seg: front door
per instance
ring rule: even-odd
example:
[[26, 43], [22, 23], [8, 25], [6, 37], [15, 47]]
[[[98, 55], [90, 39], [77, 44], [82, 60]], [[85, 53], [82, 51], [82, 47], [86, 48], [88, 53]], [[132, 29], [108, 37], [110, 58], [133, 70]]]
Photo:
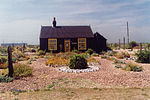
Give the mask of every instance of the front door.
[[64, 46], [65, 49], [65, 52], [69, 52], [70, 50], [70, 40], [65, 40], [64, 43], [65, 48]]

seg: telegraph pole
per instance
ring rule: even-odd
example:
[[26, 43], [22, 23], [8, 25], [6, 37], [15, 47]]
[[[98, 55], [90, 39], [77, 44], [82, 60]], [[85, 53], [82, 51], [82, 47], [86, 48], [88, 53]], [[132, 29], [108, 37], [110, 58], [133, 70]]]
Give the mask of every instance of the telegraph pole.
[[120, 48], [120, 38], [119, 40], [119, 50]]
[[129, 33], [128, 22], [127, 23], [127, 41], [129, 45]]
[[125, 37], [123, 37], [123, 49], [125, 49]]

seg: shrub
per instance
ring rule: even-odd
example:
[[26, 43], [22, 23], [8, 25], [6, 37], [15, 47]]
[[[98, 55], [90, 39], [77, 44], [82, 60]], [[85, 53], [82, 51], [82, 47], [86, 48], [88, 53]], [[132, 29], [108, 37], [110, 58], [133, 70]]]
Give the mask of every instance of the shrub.
[[88, 64], [87, 66], [87, 61], [82, 55], [76, 54], [78, 55], [74, 55], [74, 56], [70, 58], [69, 64], [69, 68], [74, 69], [83, 69], [87, 68]]
[[113, 51], [109, 51], [107, 52], [108, 56], [113, 56], [118, 52]]
[[116, 65], [115, 68], [122, 68], [121, 65]]
[[76, 50], [72, 50], [72, 52], [76, 53], [80, 53], [80, 51], [79, 51], [75, 49]]
[[148, 49], [150, 49], [150, 43], [148, 43], [147, 46]]
[[123, 59], [124, 57], [125, 56], [121, 53], [117, 53], [116, 55], [115, 53], [115, 57], [119, 59]]
[[63, 59], [68, 59], [77, 53], [73, 52], [66, 52], [64, 53], [60, 53], [56, 54], [56, 57], [61, 57]]
[[17, 62], [17, 59], [14, 57], [12, 57], [12, 61], [13, 63]]
[[106, 53], [106, 51], [104, 51], [100, 52], [101, 55], [105, 55]]
[[122, 52], [122, 55], [127, 58], [130, 58], [130, 54], [127, 52]]
[[135, 64], [131, 63], [130, 63], [126, 65], [124, 69], [124, 70], [129, 71], [139, 72], [143, 70], [142, 67], [139, 66]]
[[68, 63], [68, 59], [66, 59], [59, 57], [52, 57], [48, 59], [49, 60], [44, 63], [47, 65], [53, 66], [60, 65], [67, 65]]
[[90, 64], [91, 63], [97, 63], [98, 61], [93, 57], [89, 57], [91, 58], [87, 58], [87, 62]]
[[15, 50], [12, 54], [13, 60], [12, 58], [13, 62], [19, 61], [28, 60], [29, 58], [29, 56], [27, 56], [22, 52], [17, 49], [15, 49]]
[[134, 46], [138, 46], [138, 45], [135, 41], [131, 41], [128, 45], [128, 49], [129, 47], [130, 49], [136, 47]]
[[89, 53], [83, 53], [81, 54], [85, 59], [86, 57], [86, 59], [91, 57]]
[[116, 59], [114, 59], [114, 64], [116, 64], [120, 63], [120, 61]]
[[31, 61], [36, 61], [36, 58], [34, 57], [29, 59], [28, 58], [27, 64], [31, 64], [33, 62]]
[[0, 47], [0, 51], [2, 54], [6, 54], [7, 49], [3, 47]]
[[140, 63], [150, 63], [150, 50], [144, 50], [140, 52], [139, 50], [136, 54], [135, 52], [135, 54], [137, 57], [136, 61]]
[[13, 52], [13, 56], [17, 58], [25, 57], [25, 56], [21, 51], [17, 50], [16, 50]]
[[36, 50], [35, 49], [31, 49], [31, 52], [36, 52]]
[[45, 51], [41, 50], [39, 50], [38, 53], [39, 56], [44, 55], [45, 55]]
[[107, 59], [107, 56], [105, 55], [101, 55], [102, 60], [103, 59]]
[[115, 59], [114, 60], [114, 64], [126, 64], [126, 62]]
[[87, 53], [91, 55], [91, 53], [92, 55], [94, 51], [93, 50], [89, 48], [86, 52]]
[[7, 69], [8, 67], [8, 63], [2, 63], [4, 64], [0, 64], [0, 69]]
[[13, 78], [4, 76], [2, 76], [4, 75], [0, 76], [0, 82], [12, 82], [13, 80]]
[[32, 74], [32, 68], [30, 66], [23, 64], [18, 64], [20, 63], [14, 65], [14, 74], [13, 75], [15, 79], [18, 79], [24, 77], [31, 76]]
[[98, 57], [100, 55], [97, 53], [93, 53], [92, 56]]
[[110, 57], [109, 56], [105, 59], [112, 61], [116, 58]]
[[7, 61], [8, 60], [4, 57], [1, 57], [0, 60], [0, 64], [6, 63]]

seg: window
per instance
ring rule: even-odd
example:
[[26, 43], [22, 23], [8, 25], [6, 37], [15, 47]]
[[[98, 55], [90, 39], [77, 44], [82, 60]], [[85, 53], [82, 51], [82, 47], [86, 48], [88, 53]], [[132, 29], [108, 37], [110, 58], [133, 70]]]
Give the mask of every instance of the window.
[[86, 50], [86, 38], [78, 38], [78, 50]]
[[48, 50], [57, 50], [57, 39], [48, 39]]

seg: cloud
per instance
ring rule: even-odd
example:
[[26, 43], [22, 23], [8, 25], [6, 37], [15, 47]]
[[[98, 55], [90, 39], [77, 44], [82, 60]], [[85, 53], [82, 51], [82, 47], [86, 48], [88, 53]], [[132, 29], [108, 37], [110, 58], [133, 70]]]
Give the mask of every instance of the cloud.
[[[19, 41], [26, 41], [26, 42], [35, 44], [39, 43], [38, 34], [39, 36], [40, 30], [40, 26], [43, 25], [51, 25], [51, 22], [54, 16], [58, 19], [57, 20], [58, 25], [91, 25], [93, 32], [94, 32], [98, 31], [108, 39], [108, 42], [117, 42], [119, 38], [122, 39], [124, 35], [125, 37], [126, 35], [126, 22], [129, 21], [129, 26], [131, 33], [131, 39], [139, 41], [141, 38], [141, 41], [150, 41], [148, 38], [149, 34], [150, 20], [149, 22], [150, 15], [149, 11], [150, 7], [150, 0], [135, 0], [131, 2], [131, 0], [76, 0], [12, 0], [6, 0], [4, 1], [0, 1], [0, 38], [1, 36], [0, 41], [5, 40], [8, 42]], [[142, 33], [143, 35], [140, 34]]]

